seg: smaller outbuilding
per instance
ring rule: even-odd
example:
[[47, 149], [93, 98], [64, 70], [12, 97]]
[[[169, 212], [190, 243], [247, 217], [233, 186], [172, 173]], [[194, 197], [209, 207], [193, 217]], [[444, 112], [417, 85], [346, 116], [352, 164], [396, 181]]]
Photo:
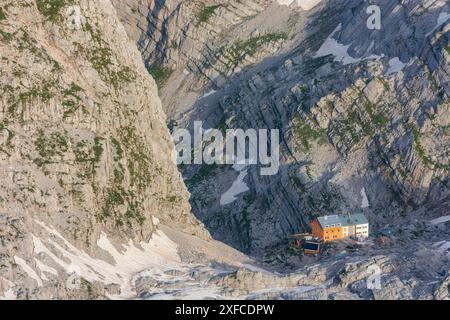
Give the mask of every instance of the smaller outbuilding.
[[306, 240], [304, 244], [304, 253], [309, 255], [313, 255], [318, 254], [321, 252], [321, 248], [322, 244], [318, 241], [314, 240]]

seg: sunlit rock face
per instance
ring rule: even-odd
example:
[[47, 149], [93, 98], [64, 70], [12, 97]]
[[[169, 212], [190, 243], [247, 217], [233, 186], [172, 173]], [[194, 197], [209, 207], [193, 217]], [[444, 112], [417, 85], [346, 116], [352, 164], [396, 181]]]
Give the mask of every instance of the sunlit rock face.
[[[92, 293], [104, 297], [110, 286], [118, 286], [119, 291], [111, 294], [127, 294], [126, 278], [152, 262], [161, 264], [155, 243], [172, 245], [163, 234], [159, 234], [157, 224], [169, 224], [174, 228], [208, 239], [208, 234], [190, 211], [189, 195], [172, 159], [173, 144], [168, 130], [155, 83], [146, 70], [136, 47], [129, 39], [110, 1], [79, 1], [57, 3], [42, 1], [12, 1], [7, 5], [1, 4], [0, 37], [0, 119], [1, 123], [0, 188], [0, 296], [5, 292], [18, 298], [87, 297], [86, 285], [92, 287]], [[86, 281], [81, 289], [72, 291], [64, 286], [58, 289], [74, 271]], [[141, 256], [134, 265], [124, 265], [128, 257]], [[176, 248], [167, 253], [167, 260], [175, 261]], [[80, 14], [72, 24], [67, 23], [76, 12]], [[117, 275], [113, 271], [117, 262]]]

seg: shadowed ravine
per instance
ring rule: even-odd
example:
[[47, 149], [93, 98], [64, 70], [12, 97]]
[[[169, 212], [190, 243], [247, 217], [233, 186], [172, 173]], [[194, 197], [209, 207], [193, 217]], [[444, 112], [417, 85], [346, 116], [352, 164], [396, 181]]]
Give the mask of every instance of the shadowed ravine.
[[[257, 15], [230, 5], [221, 7], [203, 24], [192, 23], [198, 10], [197, 6], [166, 3], [164, 9], [157, 5], [159, 17], [152, 12], [152, 24], [148, 27], [151, 38], [143, 40], [146, 35], [140, 35], [140, 43], [148, 43], [141, 53], [150, 68], [159, 67], [172, 70], [169, 79], [160, 88], [164, 107], [177, 126], [192, 128], [193, 121], [203, 121], [206, 128], [248, 128], [281, 129], [282, 168], [277, 176], [259, 177], [257, 168], [250, 167], [245, 182], [250, 189], [230, 205], [220, 206], [220, 198], [230, 187], [239, 174], [229, 166], [183, 166], [181, 170], [191, 194], [191, 203], [196, 216], [203, 221], [213, 237], [246, 252], [262, 258], [272, 246], [283, 246], [291, 234], [308, 230], [310, 219], [318, 215], [365, 211], [376, 229], [381, 228], [394, 217], [405, 216], [422, 206], [441, 203], [448, 195], [448, 157], [444, 142], [423, 151], [417, 133], [426, 136], [440, 133], [425, 130], [424, 122], [431, 112], [438, 115], [443, 125], [448, 117], [448, 69], [445, 45], [448, 41], [448, 34], [441, 24], [437, 30], [444, 30], [438, 35], [427, 35], [439, 15], [446, 10], [446, 4], [432, 6], [421, 14], [414, 16], [415, 2], [401, 8], [388, 1], [380, 1], [385, 12], [383, 32], [366, 28], [365, 2], [361, 1], [325, 1], [309, 12], [302, 12], [262, 3]], [[224, 52], [235, 43], [255, 39], [253, 28], [264, 35], [262, 22], [270, 24], [271, 32], [286, 32], [287, 38], [282, 45], [268, 43], [260, 46], [253, 57], [249, 52], [236, 69], [226, 72], [221, 69], [229, 57]], [[314, 56], [338, 25], [342, 29], [335, 37], [339, 43], [350, 44], [347, 54], [352, 57], [383, 56], [346, 65], [335, 61], [332, 54], [322, 57]], [[400, 74], [387, 74], [390, 61], [400, 53], [400, 61], [411, 62]], [[225, 25], [225, 15], [241, 14], [235, 24]], [[282, 18], [268, 22], [258, 17], [277, 12]], [[441, 156], [440, 166], [429, 166], [427, 158]], [[370, 203], [370, 208], [361, 208], [363, 187]], [[427, 77], [415, 78], [417, 73], [428, 73]], [[203, 98], [203, 94], [215, 89], [214, 93]], [[385, 30], [404, 30], [401, 34]], [[249, 13], [249, 21], [241, 17]]]

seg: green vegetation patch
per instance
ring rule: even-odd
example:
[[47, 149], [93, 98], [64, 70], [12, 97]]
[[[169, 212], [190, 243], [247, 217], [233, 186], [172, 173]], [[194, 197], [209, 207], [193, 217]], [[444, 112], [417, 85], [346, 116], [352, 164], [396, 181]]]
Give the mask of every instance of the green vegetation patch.
[[[149, 151], [139, 137], [132, 127], [122, 127], [119, 131], [119, 138], [110, 137], [111, 144], [115, 150], [114, 161], [115, 161], [111, 184], [112, 184], [106, 191], [104, 202], [98, 217], [103, 222], [110, 220], [114, 221], [115, 225], [119, 228], [125, 226], [132, 228], [136, 223], [141, 227], [145, 221], [144, 208], [141, 200], [144, 188], [146, 188], [152, 179], [151, 164], [151, 160], [148, 155]], [[127, 163], [131, 181], [131, 187], [124, 188], [122, 185], [125, 179], [125, 169], [119, 161], [124, 159], [125, 149], [127, 153]], [[130, 189], [139, 189], [138, 193]]]
[[8, 43], [13, 39], [14, 35], [15, 34], [10, 33], [0, 30], [0, 40], [4, 42]]
[[6, 15], [3, 9], [3, 8], [0, 7], [0, 21], [4, 20], [6, 19]]
[[116, 151], [116, 156], [115, 154], [114, 160], [117, 161], [121, 160], [123, 157], [123, 153], [124, 153], [119, 141], [113, 137], [111, 138], [111, 142], [114, 147]]
[[7, 134], [7, 138], [6, 141], [1, 144], [0, 147], [0, 151], [9, 155], [9, 152], [6, 150], [13, 148], [13, 146], [12, 141], [15, 135], [15, 134], [13, 131], [6, 127], [8, 122], [5, 120], [1, 123], [0, 124], [0, 132], [5, 132], [5, 130]]
[[301, 145], [304, 149], [309, 150], [311, 149], [311, 142], [316, 141], [321, 145], [322, 145], [328, 142], [327, 129], [316, 128], [309, 124], [298, 116], [294, 123], [293, 131], [296, 139]]
[[72, 97], [78, 100], [81, 100], [80, 96], [79, 98], [79, 93], [82, 92], [82, 88], [76, 84], [72, 82], [70, 88], [66, 90], [63, 91], [64, 96], [67, 97]]
[[109, 45], [102, 37], [101, 31], [97, 28], [88, 23], [86, 23], [82, 28], [91, 35], [93, 46], [86, 48], [80, 45], [79, 49], [91, 63], [93, 67], [99, 74], [103, 81], [112, 85], [117, 90], [121, 84], [130, 82], [136, 79], [136, 75], [129, 66], [117, 66], [114, 60], [114, 55]]
[[15, 37], [18, 44], [17, 49], [21, 51], [26, 50], [30, 52], [36, 57], [42, 61], [51, 65], [52, 65], [52, 71], [60, 71], [61, 67], [47, 52], [44, 48], [40, 46], [36, 40], [29, 35], [27, 31], [20, 27], [18, 30], [8, 36], [9, 37]]
[[149, 69], [150, 76], [151, 75], [154, 79], [157, 84], [158, 87], [161, 88], [165, 85], [173, 72], [173, 70], [172, 69], [160, 66], [155, 66]]
[[241, 212], [241, 220], [237, 224], [238, 230], [239, 230], [238, 234], [241, 235], [240, 240], [243, 247], [246, 252], [251, 252], [251, 241], [252, 223], [251, 214], [252, 210], [249, 208], [256, 202], [256, 197], [251, 194], [243, 196], [243, 198], [245, 205]]
[[372, 137], [376, 134], [380, 134], [383, 135], [383, 131], [390, 124], [390, 119], [385, 114], [379, 105], [372, 103], [362, 91], [356, 88], [360, 98], [353, 104], [351, 109], [343, 116], [338, 120], [333, 123], [333, 128], [339, 137], [341, 141], [347, 150], [351, 149], [355, 146], [365, 137]]
[[383, 128], [388, 124], [390, 120], [380, 112], [375, 111], [376, 107], [373, 103], [368, 100], [370, 99], [366, 99], [366, 104], [365, 106], [368, 113], [371, 118], [373, 123], [378, 129], [382, 129]]
[[200, 12], [198, 13], [197, 20], [197, 26], [198, 26], [204, 23], [207, 23], [209, 20], [214, 14], [216, 10], [222, 6], [223, 5], [214, 5], [210, 6], [204, 6]]
[[84, 140], [78, 141], [72, 140], [73, 150], [75, 157], [75, 161], [78, 163], [90, 163], [93, 165], [100, 162], [102, 154], [103, 154], [104, 150], [102, 141], [105, 140], [97, 135], [93, 140], [94, 141]]
[[[77, 139], [73, 138], [70, 140], [71, 144], [71, 150], [74, 156], [74, 161], [80, 170], [79, 178], [85, 181], [90, 181], [93, 183], [95, 174], [104, 152], [104, 148], [103, 144], [104, 138], [98, 136], [93, 137], [95, 138], [83, 139]], [[95, 191], [94, 183], [92, 186]]]
[[288, 37], [286, 33], [270, 33], [265, 35], [254, 37], [244, 41], [242, 40], [237, 41], [231, 48], [229, 52], [234, 62], [235, 61], [241, 61], [245, 55], [254, 56], [257, 52], [263, 45], [281, 40], [286, 40]]
[[423, 164], [427, 167], [432, 170], [444, 170], [448, 171], [450, 167], [450, 163], [446, 164], [440, 163], [433, 160], [427, 155], [425, 149], [422, 144], [421, 139], [421, 134], [419, 130], [414, 126], [411, 126], [412, 134], [413, 134], [414, 144], [415, 149], [419, 155]]
[[388, 81], [382, 77], [380, 76], [379, 75], [376, 79], [383, 84], [384, 87], [386, 91], [390, 91], [390, 89], [391, 89]]
[[74, 1], [58, 0], [37, 0], [36, 2], [38, 10], [50, 21], [54, 22], [60, 19], [60, 12], [62, 8], [66, 6], [66, 4], [71, 3]]
[[359, 115], [356, 111], [352, 111], [347, 114], [347, 116], [337, 122], [335, 129], [340, 138], [340, 140], [344, 142], [344, 145], [350, 149], [361, 141], [362, 138], [366, 135], [370, 135], [373, 133], [373, 129], [369, 126], [361, 126], [362, 121]]
[[94, 160], [96, 163], [100, 162], [104, 150], [103, 147], [102, 142], [102, 138], [101, 138], [97, 136], [94, 139], [94, 149], [93, 147], [94, 155]]
[[152, 152], [148, 147], [143, 137], [138, 134], [135, 127], [131, 126], [124, 126], [119, 129], [119, 138], [123, 145], [123, 149], [120, 150], [126, 150], [128, 171], [129, 171], [131, 180], [131, 186], [136, 187], [140, 191], [144, 191], [151, 183], [156, 175], [160, 174], [160, 168], [156, 167], [152, 158]]
[[64, 119], [66, 119], [72, 115], [80, 108], [81, 104], [81, 97], [78, 95], [83, 91], [81, 87], [74, 83], [72, 83], [69, 89], [64, 90], [63, 93], [64, 99], [62, 103], [62, 104], [65, 108], [63, 116]]
[[105, 222], [109, 219], [113, 219], [117, 228], [126, 225], [131, 228], [133, 226], [133, 222], [137, 222], [141, 227], [145, 221], [145, 217], [143, 214], [143, 206], [141, 202], [137, 200], [135, 194], [131, 191], [127, 192], [120, 186], [115, 185], [106, 191], [106, 197], [99, 217], [100, 221]]
[[47, 136], [41, 128], [38, 132], [38, 136], [35, 142], [35, 148], [38, 153], [40, 157], [34, 160], [35, 164], [40, 167], [47, 164], [53, 163], [55, 160], [54, 158], [58, 156], [61, 157], [68, 151], [69, 147], [68, 140], [65, 133], [57, 132], [53, 132]]
[[212, 165], [202, 165], [198, 172], [193, 175], [190, 179], [186, 180], [186, 183], [189, 188], [192, 188], [196, 186], [202, 182], [205, 181], [210, 178], [214, 177], [217, 173], [217, 169], [219, 169], [219, 167], [216, 163]]
[[34, 101], [38, 100], [42, 103], [47, 103], [52, 99], [54, 95], [53, 90], [56, 84], [52, 81], [45, 82], [45, 81], [38, 84], [25, 91], [19, 93], [15, 91], [13, 95], [9, 95], [8, 102], [8, 108], [7, 110], [10, 117], [19, 119], [22, 123], [24, 120], [24, 112], [27, 105]]
[[296, 176], [291, 176], [291, 180], [296, 188], [303, 194], [307, 192], [307, 190], [306, 185], [302, 182], [300, 178]]

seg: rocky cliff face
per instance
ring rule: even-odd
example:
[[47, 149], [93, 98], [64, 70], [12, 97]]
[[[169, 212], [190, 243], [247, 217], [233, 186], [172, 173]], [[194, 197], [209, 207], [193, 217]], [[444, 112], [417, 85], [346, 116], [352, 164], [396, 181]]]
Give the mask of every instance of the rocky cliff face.
[[[182, 169], [191, 194], [193, 209], [215, 237], [247, 252], [262, 256], [279, 243], [286, 243], [287, 235], [307, 229], [310, 219], [317, 215], [362, 211], [369, 215], [374, 230], [403, 218], [407, 224], [412, 212], [420, 208], [439, 207], [449, 199], [449, 144], [448, 27], [449, 9], [447, 1], [373, 1], [382, 8], [382, 30], [367, 29], [367, 3], [363, 1], [316, 1], [308, 6], [298, 6], [295, 2], [257, 1], [218, 1], [152, 1], [137, 6], [121, 4], [121, 18], [128, 23], [128, 31], [136, 40], [149, 70], [158, 80], [164, 107], [171, 119], [171, 126], [192, 127], [192, 122], [202, 120], [211, 128], [279, 128], [282, 133], [282, 167], [278, 176], [260, 177], [256, 166], [237, 172], [230, 167], [211, 167], [189, 166]], [[220, 201], [238, 177], [246, 173], [244, 182], [249, 190], [238, 195], [233, 203]], [[139, 28], [132, 27], [137, 20]], [[444, 208], [437, 215], [446, 213]]]
[[[0, 196], [0, 299], [55, 298], [129, 298], [362, 299], [449, 299], [449, 189], [448, 16], [450, 9], [445, 1], [379, 1], [383, 14], [382, 31], [366, 29], [366, 1], [280, 1], [101, 1], [5, 0], [0, 2], [1, 177]], [[190, 127], [197, 119], [214, 128], [276, 128], [282, 130], [281, 169], [277, 176], [260, 177], [258, 167], [192, 166], [182, 168], [195, 214], [215, 237], [265, 260], [261, 265], [225, 245], [211, 240], [207, 231], [190, 212], [189, 195], [171, 159], [173, 147], [167, 127]], [[373, 238], [362, 245], [351, 241], [330, 245], [320, 257], [305, 257], [286, 249], [287, 235], [305, 229], [314, 215], [364, 210], [370, 218]], [[222, 199], [238, 179], [250, 190], [236, 194], [234, 202]], [[367, 286], [376, 271], [381, 288]], [[164, 105], [159, 102], [156, 85], [147, 72], [155, 78]]]
[[[209, 235], [191, 213], [188, 193], [172, 159], [172, 143], [154, 82], [145, 69], [136, 47], [130, 42], [114, 8], [109, 1], [39, 1], [1, 1], [0, 34], [0, 127], [1, 131], [0, 190], [0, 295], [6, 292], [19, 298], [85, 296], [89, 294], [103, 296], [110, 289], [109, 294], [126, 294], [126, 275], [131, 271], [139, 271], [146, 259], [156, 259], [153, 245], [168, 240], [158, 231], [157, 224], [170, 224], [173, 228], [208, 239]], [[74, 272], [83, 277], [82, 289], [70, 292], [63, 281]], [[134, 254], [144, 260], [134, 265], [129, 260]], [[121, 287], [117, 290], [107, 287], [115, 285]], [[117, 276], [112, 270], [117, 263]]]

